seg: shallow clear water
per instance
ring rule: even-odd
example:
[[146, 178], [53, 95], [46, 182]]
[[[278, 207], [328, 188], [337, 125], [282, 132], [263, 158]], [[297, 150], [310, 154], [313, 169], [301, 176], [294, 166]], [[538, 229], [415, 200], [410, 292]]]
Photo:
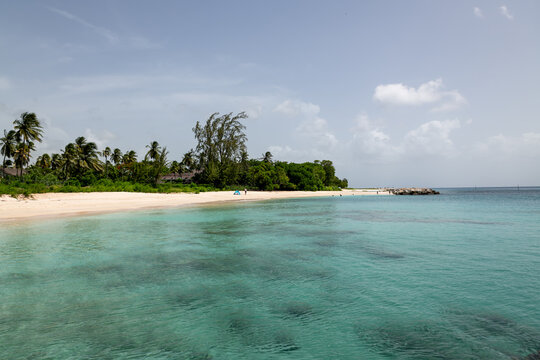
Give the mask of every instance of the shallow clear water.
[[4, 359], [32, 358], [41, 359], [120, 359], [124, 358], [183, 359], [500, 359], [519, 358], [540, 350], [540, 188], [517, 191], [508, 189], [444, 190], [441, 196], [409, 197], [387, 196], [356, 196], [274, 201], [199, 208], [139, 212], [2, 225], [0, 233], [0, 357]]

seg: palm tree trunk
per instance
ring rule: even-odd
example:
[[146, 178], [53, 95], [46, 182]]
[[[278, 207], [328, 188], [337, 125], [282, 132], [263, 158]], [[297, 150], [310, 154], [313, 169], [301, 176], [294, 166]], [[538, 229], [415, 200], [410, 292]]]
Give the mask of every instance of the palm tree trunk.
[[3, 158], [2, 169], [2, 178], [6, 177], [5, 176], [5, 162], [6, 156], [5, 154]]

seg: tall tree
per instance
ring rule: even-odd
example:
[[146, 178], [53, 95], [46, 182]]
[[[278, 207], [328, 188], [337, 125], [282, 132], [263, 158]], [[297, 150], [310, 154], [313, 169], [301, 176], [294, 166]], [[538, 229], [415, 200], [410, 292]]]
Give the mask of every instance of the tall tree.
[[115, 148], [111, 156], [111, 159], [115, 165], [121, 164], [123, 156], [121, 151], [119, 148]]
[[111, 155], [111, 149], [108, 147], [107, 147], [102, 151], [100, 152], [101, 156], [103, 156], [105, 159], [105, 177], [107, 177], [108, 163], [109, 163], [108, 159]]
[[65, 179], [69, 179], [73, 175], [75, 171], [78, 167], [78, 155], [76, 147], [74, 143], [68, 143], [62, 151], [61, 158], [59, 165], [60, 172]]
[[77, 154], [78, 168], [80, 173], [88, 169], [96, 171], [100, 171], [103, 169], [99, 160], [98, 156], [97, 145], [93, 142], [88, 142], [85, 137], [80, 137], [76, 138], [75, 142], [75, 146]]
[[157, 160], [161, 153], [161, 147], [160, 147], [158, 142], [157, 141], [153, 141], [148, 145], [145, 147], [149, 149], [145, 156], [145, 160], [146, 160], [150, 159], [154, 161]]
[[185, 153], [181, 162], [181, 164], [183, 168], [183, 170], [188, 171], [189, 171], [193, 170], [195, 166], [195, 162], [194, 153], [193, 149], [189, 149], [191, 150], [186, 153]]
[[61, 165], [62, 157], [60, 154], [52, 154], [51, 161], [51, 169], [54, 170], [59, 169]]
[[36, 163], [37, 166], [43, 169], [49, 169], [51, 166], [51, 156], [46, 153], [37, 158]]
[[168, 152], [165, 146], [159, 153], [153, 164], [154, 172], [154, 176], [153, 181], [156, 185], [159, 179], [159, 178], [162, 173], [167, 167], [168, 163], [167, 158]]
[[43, 130], [40, 122], [35, 113], [24, 112], [19, 116], [21, 117], [13, 122], [17, 138], [21, 141], [24, 146], [19, 148], [19, 160], [28, 157], [28, 159], [18, 163], [23, 164], [21, 170], [21, 177], [24, 167], [28, 162], [30, 157], [30, 153], [34, 148], [33, 142], [36, 141], [41, 142]]
[[35, 146], [33, 142], [29, 141], [28, 143], [24, 142], [20, 142], [17, 144], [15, 153], [13, 157], [15, 162], [16, 168], [20, 170], [19, 175], [22, 179], [23, 171], [24, 167], [29, 163], [31, 155], [31, 151], [35, 150]]
[[129, 151], [128, 151], [123, 155], [122, 160], [123, 164], [131, 164], [137, 161], [137, 156], [135, 151], [131, 150]]
[[0, 152], [3, 156], [2, 169], [4, 173], [6, 162], [6, 158], [11, 158], [14, 156], [16, 149], [16, 133], [14, 130], [6, 131], [4, 128], [4, 136], [0, 140], [0, 146], [1, 144]]
[[263, 162], [272, 163], [272, 160], [273, 156], [271, 152], [270, 151], [266, 151], [262, 158], [262, 160]]
[[245, 143], [247, 139], [244, 132], [245, 126], [239, 121], [247, 118], [247, 114], [243, 112], [233, 116], [232, 113], [220, 116], [218, 112], [211, 115], [204, 125], [198, 122], [193, 129], [195, 137], [198, 142], [196, 150], [199, 160], [199, 164], [203, 171], [203, 179], [216, 185], [234, 184], [237, 180], [239, 171], [239, 164], [242, 152], [246, 150]]

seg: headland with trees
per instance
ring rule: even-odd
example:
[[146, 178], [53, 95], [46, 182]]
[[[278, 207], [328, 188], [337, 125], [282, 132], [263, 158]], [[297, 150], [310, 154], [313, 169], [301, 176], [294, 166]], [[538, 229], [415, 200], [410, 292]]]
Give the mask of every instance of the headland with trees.
[[146, 146], [147, 152], [140, 157], [134, 150], [123, 151], [118, 148], [106, 147], [102, 149], [81, 135], [57, 153], [40, 155], [32, 164], [31, 159], [37, 143], [42, 141], [44, 134], [43, 126], [35, 113], [24, 112], [13, 123], [13, 129], [4, 130], [0, 143], [0, 152], [2, 159], [0, 194], [9, 194], [13, 196], [50, 192], [96, 192], [119, 191], [142, 192], [195, 192], [244, 188], [252, 190], [302, 190], [306, 191], [337, 190], [348, 186], [347, 179], [339, 179], [335, 174], [335, 169], [331, 160], [316, 160], [312, 162], [296, 163], [274, 160], [271, 153], [267, 152], [259, 158], [250, 158], [246, 146], [247, 138], [243, 121], [248, 116], [244, 113], [213, 114], [204, 122], [196, 122], [193, 131], [197, 145], [173, 161], [167, 148], [154, 141]]

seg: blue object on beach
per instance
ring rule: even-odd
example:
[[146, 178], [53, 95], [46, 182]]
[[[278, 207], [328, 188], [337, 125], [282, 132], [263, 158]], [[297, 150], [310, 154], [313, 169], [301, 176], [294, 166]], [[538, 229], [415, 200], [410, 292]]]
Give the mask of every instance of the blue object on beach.
[[236, 190], [233, 195], [241, 195], [240, 191]]

